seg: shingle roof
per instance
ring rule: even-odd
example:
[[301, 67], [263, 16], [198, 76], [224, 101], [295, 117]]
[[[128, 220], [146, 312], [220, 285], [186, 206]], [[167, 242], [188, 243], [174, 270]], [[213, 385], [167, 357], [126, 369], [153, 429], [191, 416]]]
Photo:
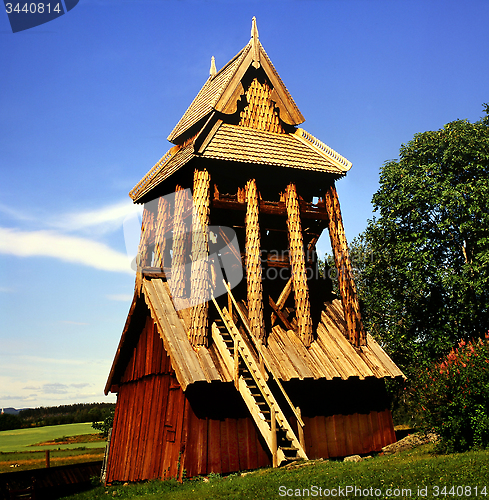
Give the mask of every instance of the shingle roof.
[[[259, 57], [258, 65], [262, 67], [273, 85], [273, 98], [282, 111], [282, 120], [291, 125], [297, 125], [303, 122], [304, 118], [258, 39], [252, 38], [246, 46], [214, 76], [210, 76], [171, 133], [168, 137], [169, 142], [179, 142], [179, 137], [194, 125], [215, 110], [228, 113], [225, 109], [227, 105], [227, 101], [249, 67], [257, 63], [254, 58]], [[233, 99], [237, 101], [241, 96], [236, 94]]]
[[292, 134], [275, 133], [239, 126], [222, 123], [207, 145], [202, 154], [195, 153], [193, 142], [181, 148], [175, 147], [168, 151], [161, 159], [141, 180], [129, 193], [135, 203], [193, 158], [203, 157], [213, 159], [250, 163], [331, 173], [342, 177], [351, 166], [350, 162], [313, 136], [302, 129], [298, 129]]
[[[367, 334], [367, 344], [357, 349], [353, 348], [345, 337], [346, 329], [342, 306], [338, 299], [325, 304], [316, 337], [308, 349], [294, 332], [284, 330], [279, 326], [275, 326], [269, 336], [267, 346], [262, 346], [262, 353], [268, 363], [281, 380], [286, 381], [293, 379], [347, 379], [357, 377], [362, 380], [368, 377], [379, 378], [405, 377], [399, 369], [371, 336]], [[172, 305], [167, 284], [162, 278], [144, 279], [141, 293], [156, 324], [165, 349], [169, 355], [178, 380], [184, 390], [187, 386], [196, 382], [210, 382], [214, 381], [231, 382], [233, 379], [215, 344], [194, 350], [189, 341], [184, 322]], [[125, 359], [121, 354], [124, 349], [124, 341], [121, 341], [106, 387], [107, 393], [111, 386], [119, 383], [117, 376], [125, 371], [119, 366], [120, 360]], [[125, 331], [131, 326], [128, 322]]]
[[278, 166], [309, 170], [326, 172], [343, 175], [345, 171], [340, 168], [334, 158], [317, 150], [312, 144], [308, 145], [302, 141], [294, 134], [280, 134], [227, 124], [222, 124], [204, 151], [202, 157], [209, 158]]
[[160, 183], [170, 176], [194, 157], [193, 150], [194, 152], [193, 144], [190, 144], [173, 152], [174, 147], [168, 151], [151, 169], [130, 192], [129, 195], [135, 203]]
[[249, 43], [213, 77], [210, 77], [206, 82], [182, 117], [168, 137], [168, 140], [171, 142], [196, 123], [210, 113], [217, 102], [222, 95], [232, 77], [251, 48]]

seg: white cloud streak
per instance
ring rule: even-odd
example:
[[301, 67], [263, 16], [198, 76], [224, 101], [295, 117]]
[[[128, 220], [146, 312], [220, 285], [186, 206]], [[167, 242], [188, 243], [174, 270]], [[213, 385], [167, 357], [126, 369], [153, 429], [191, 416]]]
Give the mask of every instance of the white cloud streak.
[[130, 214], [142, 212], [142, 207], [134, 204], [128, 200], [118, 203], [102, 207], [100, 209], [70, 213], [61, 215], [54, 220], [49, 221], [51, 226], [64, 231], [76, 231], [95, 228], [99, 231], [105, 232], [112, 231], [121, 227], [123, 219]]
[[60, 234], [55, 231], [42, 230], [36, 231], [24, 231], [7, 228], [0, 228], [0, 253], [14, 255], [20, 257], [30, 257], [39, 256], [56, 258], [68, 262], [80, 264], [106, 271], [121, 272], [133, 274], [127, 255], [116, 251], [101, 243], [85, 238]]

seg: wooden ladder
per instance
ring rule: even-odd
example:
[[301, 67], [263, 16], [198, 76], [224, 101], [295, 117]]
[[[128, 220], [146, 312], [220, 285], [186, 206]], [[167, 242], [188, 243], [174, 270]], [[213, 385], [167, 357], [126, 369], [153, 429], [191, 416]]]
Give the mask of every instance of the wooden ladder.
[[[214, 298], [213, 300], [221, 318], [212, 323], [212, 337], [228, 369], [232, 373], [235, 384], [249, 410], [254, 421], [272, 454], [274, 468], [285, 462], [300, 459], [308, 459], [303, 446], [296, 436], [292, 428], [280, 407], [267, 382], [264, 369], [256, 355], [249, 340], [242, 335], [226, 308], [220, 308]], [[299, 414], [298, 419], [299, 425], [304, 426]], [[275, 380], [280, 384], [281, 390], [285, 393], [279, 381]]]

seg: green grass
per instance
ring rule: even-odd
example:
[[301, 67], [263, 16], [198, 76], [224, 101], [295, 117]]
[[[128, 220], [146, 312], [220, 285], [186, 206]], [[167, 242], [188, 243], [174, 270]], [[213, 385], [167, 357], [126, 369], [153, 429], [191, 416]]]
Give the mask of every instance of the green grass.
[[[246, 500], [319, 497], [319, 488], [330, 490], [331, 496], [346, 496], [346, 487], [356, 487], [364, 490], [372, 488], [373, 495], [356, 494], [356, 498], [376, 498], [375, 489], [379, 489], [383, 496], [391, 489], [392, 498], [489, 498], [489, 451], [469, 452], [462, 454], [436, 456], [432, 454], [433, 449], [432, 445], [425, 445], [416, 449], [389, 456], [380, 456], [358, 463], [346, 463], [334, 461], [318, 461], [295, 468], [263, 469], [242, 476], [238, 474], [223, 478], [212, 476], [206, 483], [201, 479], [185, 481], [182, 485], [173, 480], [164, 482], [156, 481], [133, 485], [105, 487], [99, 486], [87, 492], [68, 497], [72, 500], [92, 500], [112, 498], [126, 498], [134, 500]], [[451, 486], [467, 486], [462, 495], [455, 489], [453, 494], [449, 493]], [[418, 488], [427, 488], [425, 496], [418, 493]], [[402, 489], [411, 491], [411, 495], [403, 494]], [[354, 491], [347, 495], [351, 498], [355, 496]], [[443, 486], [449, 486], [443, 495]], [[435, 486], [440, 488], [437, 497]], [[343, 495], [339, 494], [338, 488], [342, 488]], [[476, 485], [478, 494], [474, 495]], [[314, 495], [313, 485], [317, 488]]]
[[[74, 424], [69, 424], [21, 429], [5, 431], [0, 431], [0, 452], [13, 452], [28, 451], [51, 449], [72, 449], [81, 446], [77, 443], [42, 446], [31, 446], [36, 444], [64, 437], [94, 433], [94, 429], [91, 427], [91, 423], [78, 423]], [[105, 442], [91, 442], [83, 445], [88, 448], [100, 448], [105, 446]]]
[[[4, 453], [0, 452], [0, 473], [41, 468], [45, 468], [45, 451], [36, 451], [32, 452], [14, 452]], [[79, 445], [79, 449], [59, 450], [50, 451], [50, 466], [52, 467], [82, 462], [98, 461], [103, 459], [104, 449], [96, 448], [88, 449]]]

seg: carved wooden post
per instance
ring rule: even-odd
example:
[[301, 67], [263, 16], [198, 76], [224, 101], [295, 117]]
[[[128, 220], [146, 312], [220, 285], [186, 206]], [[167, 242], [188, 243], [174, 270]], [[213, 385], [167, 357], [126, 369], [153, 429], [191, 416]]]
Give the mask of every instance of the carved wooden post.
[[312, 328], [312, 322], [310, 310], [309, 293], [307, 282], [303, 241], [300, 214], [300, 209], [295, 184], [289, 184], [286, 189], [285, 198], [290, 255], [290, 259], [292, 271], [292, 282], [294, 293], [296, 312], [296, 316], [298, 324], [299, 335], [306, 346], [310, 346], [313, 339]]
[[155, 267], [163, 268], [165, 264], [165, 254], [168, 244], [165, 238], [165, 230], [167, 222], [170, 220], [170, 203], [164, 197], [160, 197], [158, 203], [158, 210], [155, 231], [154, 263]]
[[154, 214], [146, 208], [144, 208], [142, 219], [141, 235], [138, 252], [138, 265], [142, 267], [151, 265], [151, 253], [149, 250], [149, 243], [152, 238], [154, 230]]
[[366, 334], [362, 323], [358, 299], [355, 284], [352, 277], [352, 269], [348, 249], [347, 242], [344, 230], [337, 191], [333, 182], [327, 189], [325, 193], [325, 204], [329, 219], [328, 223], [332, 249], [338, 274], [339, 288], [347, 326], [348, 339], [354, 346], [366, 345]]
[[259, 202], [256, 181], [253, 179], [248, 181], [246, 188], [246, 199], [247, 205], [245, 221], [246, 231], [246, 247], [245, 245], [246, 257], [247, 289], [250, 329], [257, 340], [264, 341], [265, 333], [263, 314], [263, 298], [262, 271], [260, 255]]
[[208, 251], [208, 236], [210, 193], [210, 176], [206, 170], [201, 171], [195, 170], [194, 174], [193, 197], [192, 230], [192, 253], [191, 286], [192, 319], [190, 330], [190, 342], [195, 346], [207, 345], [208, 305], [210, 298], [210, 285]]
[[184, 298], [186, 286], [186, 262], [187, 236], [186, 227], [184, 219], [184, 214], [189, 202], [187, 198], [187, 192], [180, 186], [176, 186], [175, 195], [173, 226], [172, 260], [171, 271], [170, 289], [175, 306], [178, 300]]

